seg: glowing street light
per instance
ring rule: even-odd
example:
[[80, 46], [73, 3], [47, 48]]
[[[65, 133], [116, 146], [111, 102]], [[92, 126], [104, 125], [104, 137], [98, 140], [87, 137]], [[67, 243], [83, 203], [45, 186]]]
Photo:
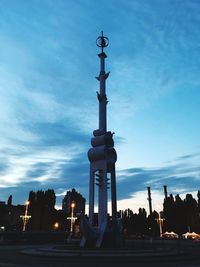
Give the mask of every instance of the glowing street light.
[[74, 209], [76, 205], [74, 201], [72, 201], [71, 206], [71, 217], [67, 217], [68, 220], [71, 220], [70, 228], [70, 232], [72, 235], [73, 230], [73, 226], [77, 218], [77, 217], [74, 216]]
[[163, 223], [165, 219], [163, 218], [161, 218], [161, 212], [158, 212], [158, 218], [155, 219], [159, 225], [160, 237], [161, 238], [163, 233], [162, 230]]
[[26, 229], [26, 225], [28, 221], [31, 217], [32, 216], [28, 215], [28, 207], [30, 203], [30, 201], [26, 201], [26, 203], [25, 214], [20, 216], [21, 219], [22, 217], [23, 223], [23, 227], [22, 231], [25, 231]]
[[57, 222], [55, 222], [53, 226], [56, 231], [59, 227], [59, 223]]

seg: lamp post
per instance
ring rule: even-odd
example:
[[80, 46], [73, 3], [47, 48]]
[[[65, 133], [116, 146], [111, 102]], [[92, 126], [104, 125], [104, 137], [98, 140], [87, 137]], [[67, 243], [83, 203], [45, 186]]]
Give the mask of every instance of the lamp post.
[[67, 217], [67, 219], [71, 221], [70, 228], [70, 232], [72, 235], [73, 230], [73, 226], [77, 218], [77, 217], [74, 216], [74, 209], [76, 205], [74, 201], [72, 201], [71, 206], [71, 217]]
[[22, 218], [23, 222], [23, 227], [22, 231], [25, 231], [26, 229], [26, 225], [28, 221], [31, 217], [32, 216], [28, 215], [28, 207], [30, 203], [30, 201], [26, 201], [26, 203], [25, 214], [20, 216]]
[[158, 212], [158, 218], [155, 219], [159, 225], [160, 238], [162, 238], [162, 233], [163, 235], [162, 229], [163, 223], [165, 219], [163, 218], [161, 218], [161, 212]]

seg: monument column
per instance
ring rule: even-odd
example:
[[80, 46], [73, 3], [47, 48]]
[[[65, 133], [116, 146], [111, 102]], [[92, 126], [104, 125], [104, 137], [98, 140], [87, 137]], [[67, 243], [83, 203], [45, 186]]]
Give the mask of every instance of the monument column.
[[[116, 233], [117, 225], [117, 207], [116, 184], [115, 163], [117, 159], [117, 155], [114, 148], [113, 133], [107, 130], [107, 102], [108, 104], [106, 93], [106, 80], [110, 74], [105, 72], [105, 60], [107, 56], [104, 51], [104, 48], [108, 46], [109, 41], [107, 37], [103, 36], [103, 31], [101, 36], [97, 38], [96, 42], [97, 46], [101, 48], [101, 52], [98, 56], [100, 60], [100, 71], [98, 77], [96, 77], [99, 82], [99, 91], [97, 91], [97, 97], [99, 104], [99, 128], [93, 131], [93, 136], [91, 140], [92, 148], [89, 149], [88, 154], [88, 158], [90, 162], [90, 176], [89, 203], [89, 221], [90, 225], [93, 229], [85, 225], [85, 233], [82, 243], [82, 247], [85, 243], [87, 239], [88, 241], [92, 236], [96, 236], [96, 247], [102, 246], [105, 234], [109, 231], [113, 231], [113, 233]], [[96, 185], [98, 188], [98, 233], [94, 227], [94, 221], [95, 189]], [[112, 217], [112, 226], [109, 230], [108, 221], [108, 192], [109, 184], [111, 189]], [[88, 231], [90, 228], [90, 234]]]

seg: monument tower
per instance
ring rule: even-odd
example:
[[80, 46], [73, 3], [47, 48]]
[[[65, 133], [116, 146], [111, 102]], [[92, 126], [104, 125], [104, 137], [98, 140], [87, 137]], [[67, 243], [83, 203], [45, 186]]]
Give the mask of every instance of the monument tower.
[[[116, 192], [116, 186], [115, 163], [117, 159], [117, 155], [114, 148], [113, 133], [111, 131], [107, 131], [107, 106], [108, 102], [106, 94], [106, 80], [110, 74], [105, 72], [105, 60], [107, 56], [104, 51], [104, 48], [108, 46], [109, 42], [108, 38], [104, 36], [103, 31], [101, 36], [97, 38], [96, 42], [97, 46], [101, 48], [101, 53], [97, 54], [100, 60], [100, 74], [96, 77], [99, 82], [99, 91], [97, 91], [97, 97], [99, 105], [99, 125], [98, 129], [93, 131], [93, 136], [91, 140], [92, 148], [89, 149], [88, 154], [88, 158], [90, 162], [90, 172], [89, 195], [89, 222], [92, 227], [94, 224], [94, 214], [95, 196], [95, 192], [98, 191], [98, 235], [96, 243], [97, 248], [101, 246], [105, 233], [108, 229], [108, 189], [111, 189], [112, 217], [112, 230], [115, 231], [117, 227], [117, 215]], [[98, 190], [95, 190], [97, 185]]]

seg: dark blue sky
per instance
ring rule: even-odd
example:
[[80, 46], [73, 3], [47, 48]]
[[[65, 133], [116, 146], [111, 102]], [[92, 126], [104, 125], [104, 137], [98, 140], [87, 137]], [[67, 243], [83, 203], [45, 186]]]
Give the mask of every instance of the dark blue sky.
[[106, 51], [108, 56], [106, 69], [111, 72], [107, 85], [108, 104], [108, 129], [115, 132], [115, 142], [118, 155], [117, 168], [117, 188], [120, 208], [128, 206], [136, 211], [139, 206], [147, 206], [146, 186], [152, 186], [153, 203], [160, 203], [163, 197], [162, 186], [167, 184], [171, 193], [179, 193], [193, 192], [194, 196], [200, 187], [200, 127], [199, 122], [200, 108], [200, 2], [195, 0], [150, 0], [116, 0], [97, 1], [91, 0], [64, 1], [40, 0], [1, 0], [0, 11], [0, 90], [1, 94], [0, 117], [0, 200], [5, 200], [13, 193], [14, 203], [23, 203], [27, 198], [30, 190], [54, 188], [57, 195], [57, 205], [60, 205], [64, 193], [74, 187], [88, 199], [88, 179], [89, 163], [87, 157], [92, 131], [98, 127], [98, 103], [95, 95], [99, 85], [94, 77], [98, 75], [99, 69], [98, 49], [94, 42], [102, 29], [111, 41]]

